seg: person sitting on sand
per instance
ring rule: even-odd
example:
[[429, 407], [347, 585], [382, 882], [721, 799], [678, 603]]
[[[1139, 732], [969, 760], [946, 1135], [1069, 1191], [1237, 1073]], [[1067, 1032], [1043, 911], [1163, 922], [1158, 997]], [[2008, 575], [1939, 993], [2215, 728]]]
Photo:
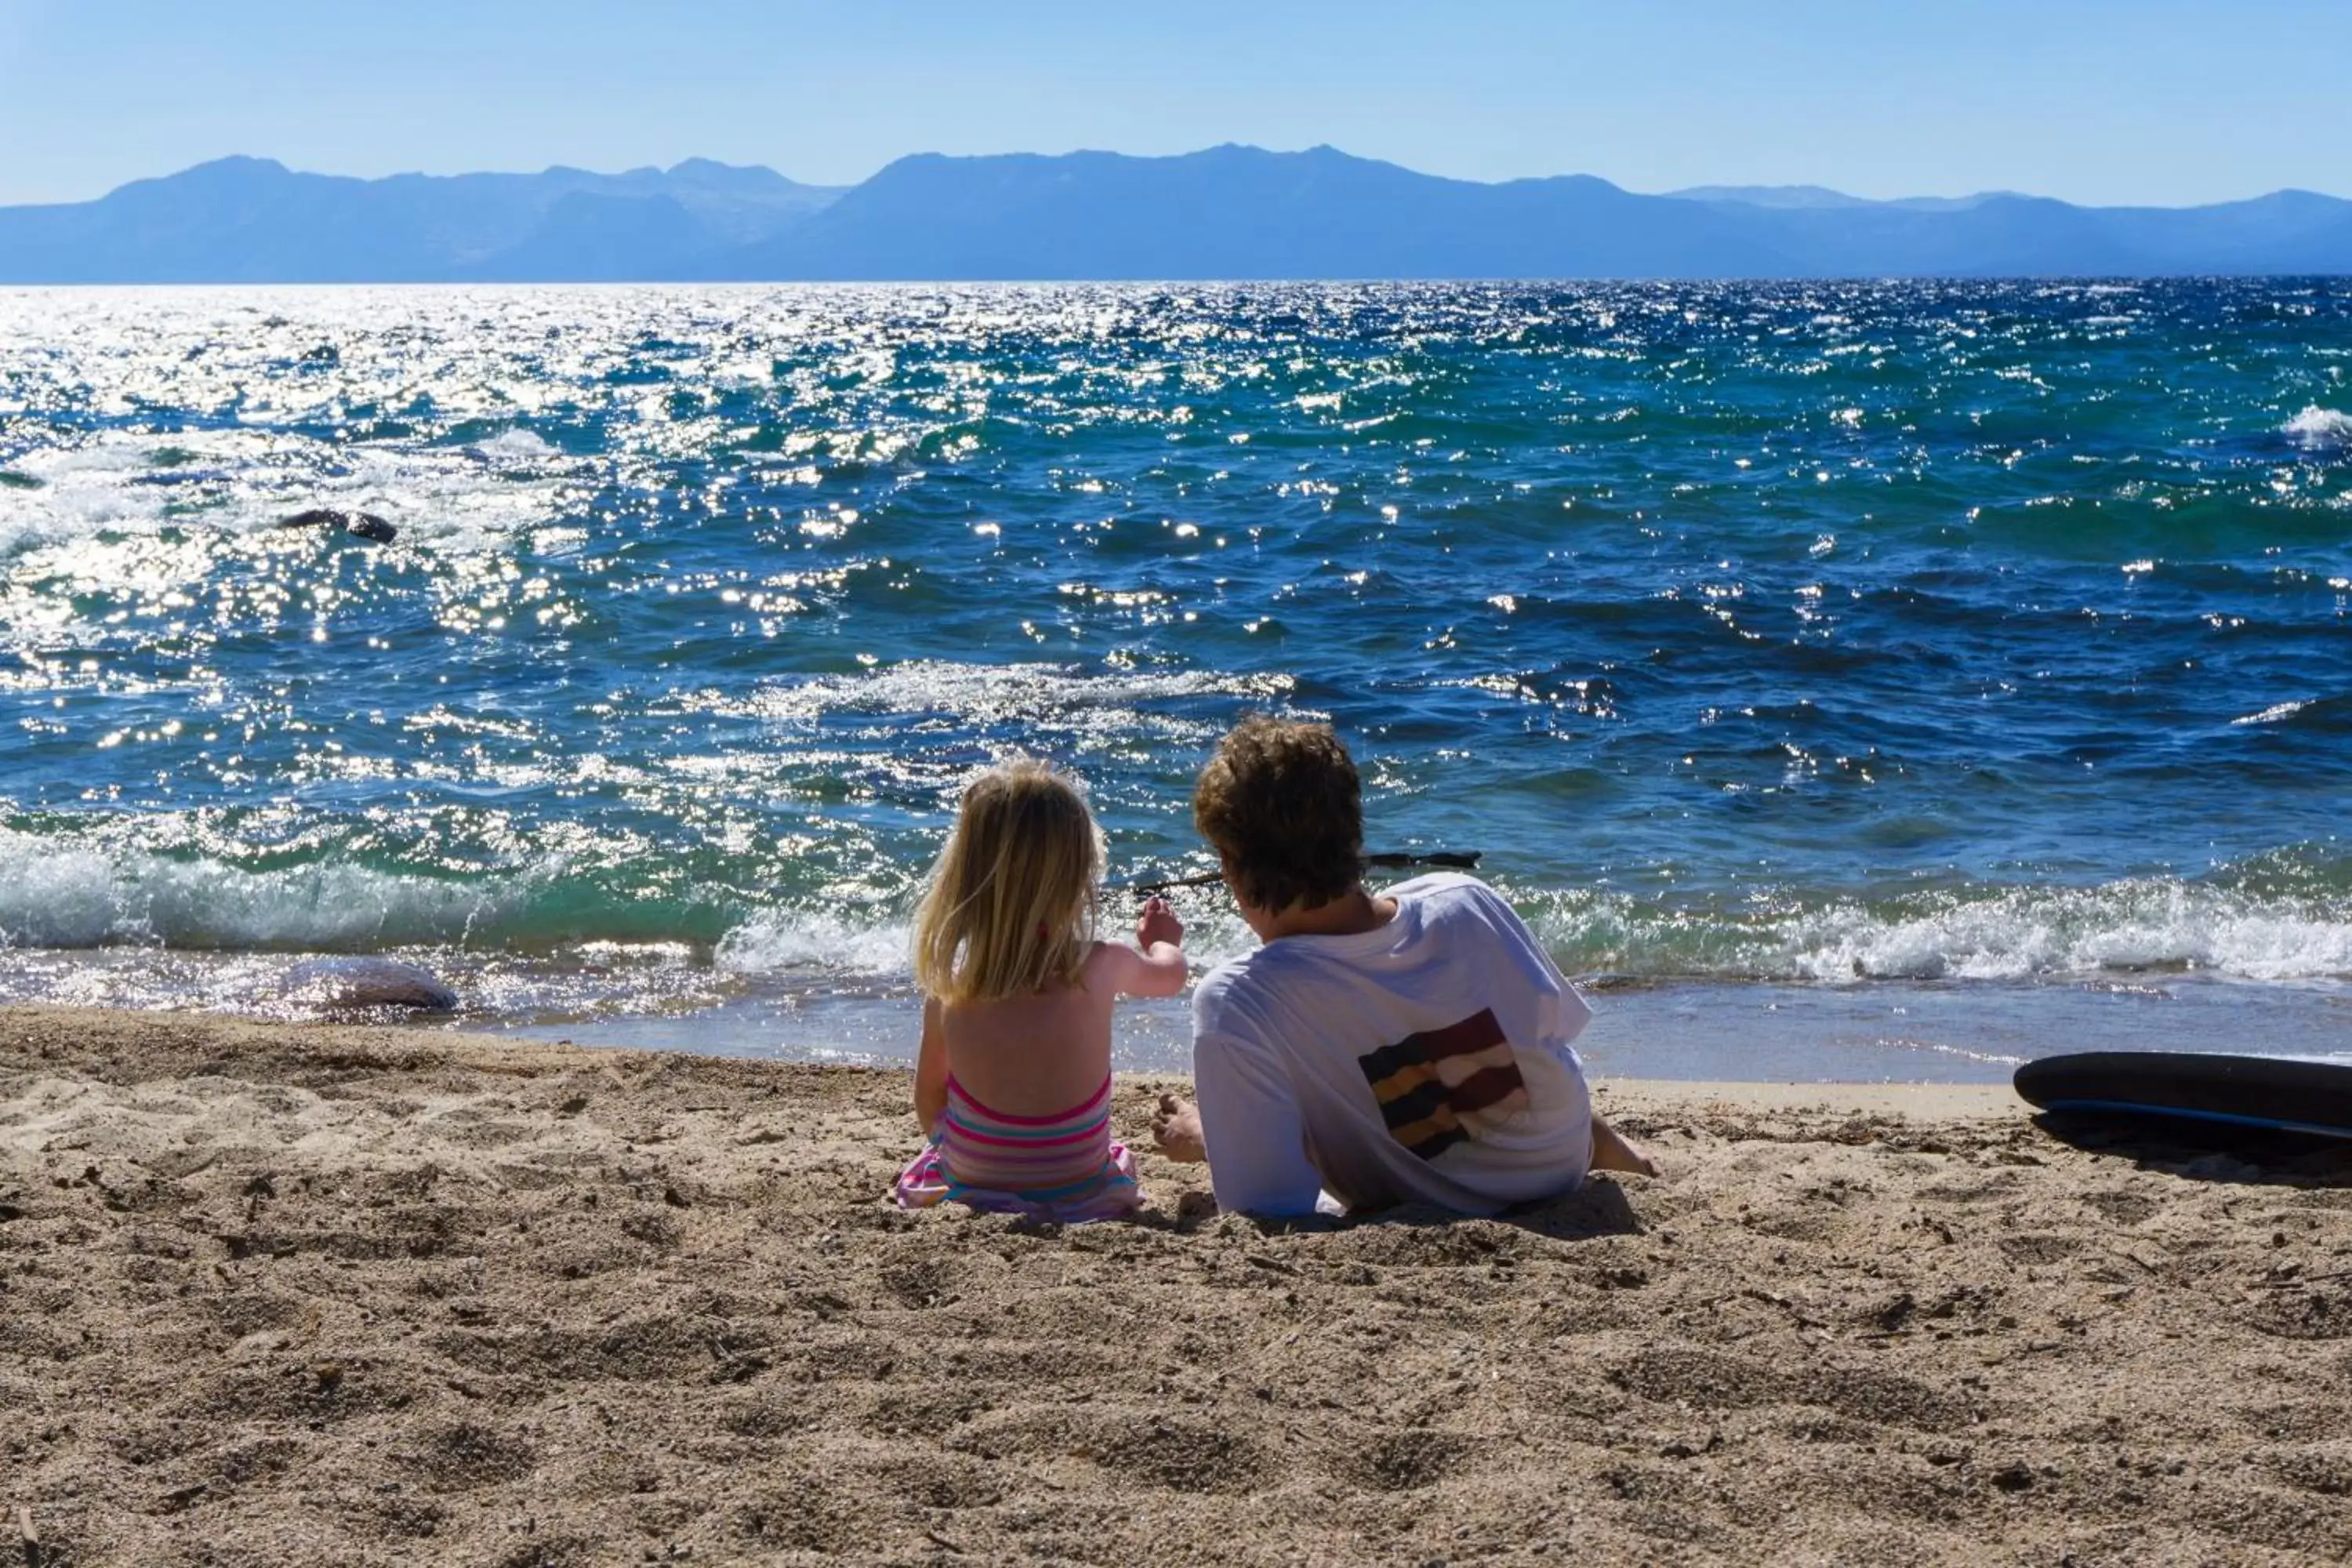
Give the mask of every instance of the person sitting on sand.
[[1136, 946], [1092, 940], [1103, 855], [1099, 833], [1075, 784], [1043, 763], [1020, 759], [988, 772], [969, 788], [915, 922], [914, 974], [926, 996], [914, 1094], [916, 1112], [930, 1141], [897, 1181], [895, 1198], [905, 1208], [953, 1201], [981, 1209], [1073, 1221], [1129, 1214], [1139, 1202], [1132, 1154], [1109, 1136], [1111, 1014], [1116, 994], [1172, 996], [1187, 980], [1181, 923], [1162, 900], [1150, 900], [1136, 925]]
[[1590, 1168], [1655, 1174], [1654, 1163], [1594, 1114], [1572, 1041], [1591, 1013], [1514, 910], [1486, 885], [1464, 874], [1425, 875], [1374, 895], [1363, 887], [1360, 780], [1346, 748], [1328, 727], [1256, 716], [1235, 727], [1198, 778], [1193, 814], [1260, 948], [1214, 969], [1198, 984], [1193, 1000], [1195, 1106], [1165, 1095], [1154, 1127], [1162, 1152], [1176, 1160], [1206, 1160], [1220, 1208], [1265, 1216], [1301, 1215], [1333, 1205], [1359, 1212], [1418, 1200], [1475, 1215], [1575, 1190]]

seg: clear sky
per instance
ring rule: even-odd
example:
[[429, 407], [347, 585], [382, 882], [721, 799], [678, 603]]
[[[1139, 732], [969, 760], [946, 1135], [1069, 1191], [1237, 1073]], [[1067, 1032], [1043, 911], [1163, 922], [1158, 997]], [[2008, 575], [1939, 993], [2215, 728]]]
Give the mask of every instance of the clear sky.
[[1872, 197], [2011, 188], [2084, 202], [2185, 204], [2299, 186], [2352, 196], [2352, 0], [0, 0], [0, 203], [89, 199], [121, 183], [236, 152], [275, 157], [297, 168], [360, 174], [576, 165], [612, 170], [700, 155], [769, 165], [803, 181], [851, 184], [903, 153], [1108, 149], [1149, 155], [1235, 141], [1289, 150], [1322, 142], [1437, 174], [1480, 179], [1591, 172], [1642, 192], [1700, 184], [1824, 184]]

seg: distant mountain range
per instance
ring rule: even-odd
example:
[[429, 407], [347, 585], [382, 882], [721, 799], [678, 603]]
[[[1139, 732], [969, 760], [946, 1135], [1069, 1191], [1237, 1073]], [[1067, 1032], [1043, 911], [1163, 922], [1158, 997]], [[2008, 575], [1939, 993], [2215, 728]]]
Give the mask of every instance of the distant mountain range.
[[295, 173], [271, 160], [235, 157], [123, 186], [94, 203], [0, 208], [0, 283], [469, 281], [1634, 278], [2312, 274], [2352, 272], [2352, 202], [2298, 190], [2196, 208], [2086, 207], [2011, 193], [1873, 202], [1820, 187], [1701, 187], [1650, 196], [1587, 174], [1486, 184], [1434, 177], [1321, 147], [1297, 153], [1228, 145], [1172, 158], [1103, 154], [904, 157], [852, 188], [801, 184], [768, 169], [696, 161], [610, 175], [559, 166], [536, 174], [402, 175], [373, 180]]

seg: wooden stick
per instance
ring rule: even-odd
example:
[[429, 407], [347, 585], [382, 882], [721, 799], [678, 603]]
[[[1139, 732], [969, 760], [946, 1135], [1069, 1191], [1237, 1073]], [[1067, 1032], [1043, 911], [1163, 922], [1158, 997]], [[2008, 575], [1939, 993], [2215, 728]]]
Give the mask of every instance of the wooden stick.
[[[1475, 869], [1481, 858], [1481, 852], [1431, 851], [1427, 852], [1385, 852], [1364, 857], [1366, 868], [1392, 868], [1422, 865], [1464, 869]], [[1223, 879], [1222, 873], [1203, 873], [1181, 877], [1144, 880], [1118, 885], [1115, 890], [1146, 894], [1179, 888], [1213, 885]]]
[[39, 1538], [29, 1506], [19, 1503], [15, 1510], [15, 1517], [26, 1568], [40, 1568], [41, 1550]]

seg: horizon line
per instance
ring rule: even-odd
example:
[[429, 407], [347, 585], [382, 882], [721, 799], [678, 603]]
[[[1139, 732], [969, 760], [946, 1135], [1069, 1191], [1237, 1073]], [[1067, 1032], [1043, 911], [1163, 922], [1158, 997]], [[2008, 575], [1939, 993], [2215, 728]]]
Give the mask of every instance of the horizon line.
[[1856, 203], [1885, 205], [1917, 202], [1962, 203], [2002, 199], [2053, 202], [2086, 210], [2190, 211], [2244, 204], [2284, 195], [2305, 195], [2348, 203], [2352, 197], [2306, 186], [2281, 185], [2239, 196], [2181, 204], [2080, 201], [2003, 185], [1950, 195], [1917, 192], [1895, 196], [1864, 196], [1816, 180], [1778, 182], [1710, 181], [1658, 191], [1639, 191], [1591, 171], [1566, 171], [1492, 180], [1432, 173], [1388, 159], [1354, 154], [1326, 141], [1297, 149], [1269, 148], [1256, 143], [1228, 141], [1174, 153], [1128, 153], [1107, 148], [1083, 147], [1053, 153], [1017, 150], [979, 153], [951, 153], [930, 150], [900, 153], [859, 180], [838, 185], [803, 180], [766, 163], [736, 163], [701, 154], [688, 154], [667, 165], [646, 162], [614, 171], [560, 161], [531, 169], [472, 168], [442, 173], [423, 169], [400, 169], [377, 175], [293, 167], [271, 154], [236, 152], [204, 158], [165, 173], [136, 176], [79, 199], [0, 202], [0, 209], [88, 205], [136, 184], [169, 180], [223, 163], [268, 164], [290, 175], [375, 183], [404, 179], [452, 180], [474, 177], [532, 178], [562, 172], [612, 179], [651, 174], [669, 176], [692, 164], [772, 174], [803, 189], [848, 193], [902, 163], [924, 158], [970, 163], [1006, 159], [1057, 160], [1082, 157], [1106, 157], [1138, 162], [1175, 162], [1230, 150], [1286, 159], [1328, 153], [1349, 161], [1393, 168], [1422, 178], [1490, 188], [1567, 179], [1595, 179], [1628, 195], [1668, 200], [1706, 200], [1685, 193], [1708, 191], [1819, 192]]

